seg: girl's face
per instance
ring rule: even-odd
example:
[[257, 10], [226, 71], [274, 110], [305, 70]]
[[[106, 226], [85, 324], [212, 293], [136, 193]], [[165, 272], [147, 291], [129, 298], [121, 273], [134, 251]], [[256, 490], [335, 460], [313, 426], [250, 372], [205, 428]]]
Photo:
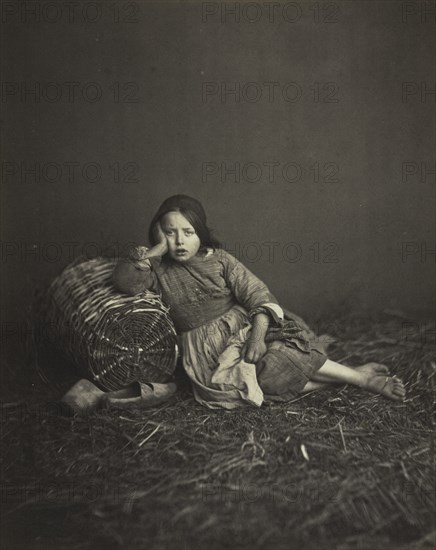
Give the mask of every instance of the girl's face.
[[168, 245], [168, 255], [174, 260], [182, 263], [187, 261], [196, 255], [199, 250], [201, 243], [199, 238], [190, 222], [179, 212], [169, 212], [162, 217], [161, 222], [162, 229], [166, 237]]

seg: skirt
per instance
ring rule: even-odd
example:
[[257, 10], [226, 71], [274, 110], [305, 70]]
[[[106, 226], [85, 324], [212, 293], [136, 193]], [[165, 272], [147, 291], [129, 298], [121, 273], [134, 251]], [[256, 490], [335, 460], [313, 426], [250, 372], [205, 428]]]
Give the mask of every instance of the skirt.
[[209, 323], [179, 335], [179, 344], [182, 354], [183, 367], [192, 382], [194, 397], [198, 402], [211, 409], [233, 409], [246, 406], [260, 407], [264, 401], [288, 401], [298, 396], [308, 381], [327, 359], [324, 344], [320, 341], [300, 318], [290, 313], [285, 312], [285, 320], [278, 325], [271, 324], [265, 338], [267, 352], [257, 364], [247, 363], [241, 357], [241, 353], [252, 327], [248, 312], [237, 304], [225, 314]]

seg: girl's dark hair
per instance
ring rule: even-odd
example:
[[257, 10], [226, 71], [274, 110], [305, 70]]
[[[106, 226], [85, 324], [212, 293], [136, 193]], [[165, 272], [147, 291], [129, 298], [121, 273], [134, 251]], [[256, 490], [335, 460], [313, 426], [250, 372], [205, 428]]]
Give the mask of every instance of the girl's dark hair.
[[162, 220], [165, 215], [170, 212], [180, 212], [189, 222], [193, 227], [200, 240], [200, 250], [203, 250], [209, 247], [216, 249], [221, 246], [218, 240], [213, 237], [211, 230], [194, 210], [188, 208], [176, 207], [165, 212], [152, 222], [149, 231], [149, 241], [152, 246], [157, 244], [154, 234], [153, 228], [155, 223]]

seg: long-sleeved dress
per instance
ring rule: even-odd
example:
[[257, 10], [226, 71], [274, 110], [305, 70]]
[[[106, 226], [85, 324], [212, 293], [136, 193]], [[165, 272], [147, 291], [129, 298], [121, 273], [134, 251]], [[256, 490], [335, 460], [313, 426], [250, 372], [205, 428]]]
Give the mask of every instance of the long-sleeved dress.
[[[222, 249], [203, 251], [184, 263], [165, 259], [140, 260], [141, 254], [139, 246], [128, 258], [120, 260], [114, 272], [114, 285], [122, 292], [133, 294], [149, 289], [159, 293], [168, 306], [179, 337], [183, 366], [192, 383], [195, 399], [207, 407], [232, 409], [246, 405], [260, 406], [264, 400], [288, 401], [298, 395], [313, 373], [323, 365], [327, 358], [324, 347], [301, 319], [291, 313], [286, 316], [267, 286], [234, 257]], [[256, 365], [244, 361], [241, 357], [241, 351], [251, 331], [253, 316], [260, 312], [269, 314], [270, 323], [265, 339], [268, 351]]]

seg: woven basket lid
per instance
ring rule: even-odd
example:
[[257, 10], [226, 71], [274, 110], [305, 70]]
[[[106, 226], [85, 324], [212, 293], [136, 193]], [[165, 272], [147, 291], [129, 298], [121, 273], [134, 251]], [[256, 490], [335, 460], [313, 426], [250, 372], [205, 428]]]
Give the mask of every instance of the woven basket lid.
[[[112, 274], [118, 259], [100, 258], [90, 259], [79, 258], [66, 268], [51, 284], [44, 298], [43, 321], [56, 348], [66, 354], [71, 362], [79, 371], [104, 389], [113, 390], [123, 387], [134, 381], [147, 382], [166, 382], [174, 371], [177, 359], [177, 339], [174, 326], [169, 316], [168, 309], [157, 294], [147, 291], [134, 296], [120, 294], [112, 285]], [[43, 365], [39, 364], [40, 373], [47, 381], [49, 377]]]

